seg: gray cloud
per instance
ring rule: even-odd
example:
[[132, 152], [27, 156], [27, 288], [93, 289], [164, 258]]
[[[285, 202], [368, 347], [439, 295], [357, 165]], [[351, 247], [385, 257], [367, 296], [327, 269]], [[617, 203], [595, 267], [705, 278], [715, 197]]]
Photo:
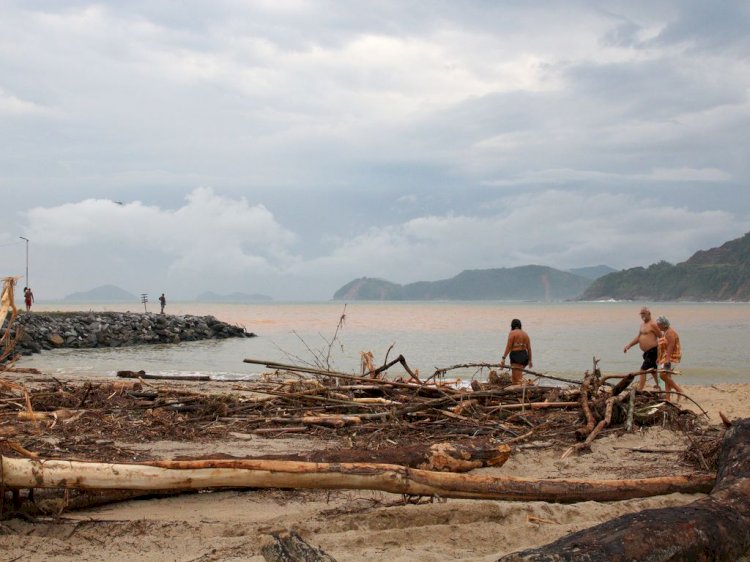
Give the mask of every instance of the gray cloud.
[[619, 268], [681, 258], [744, 233], [750, 224], [749, 164], [750, 78], [746, 3], [644, 2], [497, 3], [472, 1], [346, 3], [298, 0], [245, 3], [102, 2], [5, 2], [0, 23], [0, 124], [0, 178], [6, 221], [0, 229], [0, 246], [8, 272], [19, 271], [18, 234], [32, 238], [35, 294], [55, 296], [107, 282], [135, 291], [147, 284], [188, 298], [204, 290], [266, 292], [278, 298], [326, 298], [354, 276], [373, 275], [404, 282], [450, 276], [463, 269], [541, 263], [563, 268], [603, 263]]

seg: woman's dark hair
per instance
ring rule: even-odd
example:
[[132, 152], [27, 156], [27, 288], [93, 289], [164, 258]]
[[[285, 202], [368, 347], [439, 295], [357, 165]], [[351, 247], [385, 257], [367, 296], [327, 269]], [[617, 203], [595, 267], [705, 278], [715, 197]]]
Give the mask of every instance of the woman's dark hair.
[[511, 329], [520, 329], [522, 328], [522, 324], [520, 320], [518, 319], [513, 319], [511, 322]]

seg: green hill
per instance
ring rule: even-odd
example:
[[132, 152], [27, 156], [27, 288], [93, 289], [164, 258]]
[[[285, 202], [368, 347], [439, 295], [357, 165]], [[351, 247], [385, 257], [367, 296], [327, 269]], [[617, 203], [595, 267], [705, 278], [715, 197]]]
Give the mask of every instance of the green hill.
[[382, 279], [366, 278], [357, 279], [345, 285], [334, 294], [334, 300], [504, 300], [551, 301], [571, 299], [576, 297], [589, 286], [592, 280], [576, 275], [544, 266], [530, 265], [523, 267], [464, 271], [452, 278], [432, 282], [422, 281], [405, 285], [399, 285]]
[[719, 247], [696, 252], [690, 259], [675, 265], [662, 261], [645, 268], [637, 267], [606, 275], [593, 282], [579, 300], [623, 299], [668, 301], [673, 300], [706, 301], [750, 301], [750, 231], [742, 237], [728, 242]]
[[606, 265], [599, 265], [597, 266], [576, 268], [568, 270], [569, 272], [579, 276], [585, 277], [589, 279], [594, 280], [599, 278], [607, 274], [618, 271]]

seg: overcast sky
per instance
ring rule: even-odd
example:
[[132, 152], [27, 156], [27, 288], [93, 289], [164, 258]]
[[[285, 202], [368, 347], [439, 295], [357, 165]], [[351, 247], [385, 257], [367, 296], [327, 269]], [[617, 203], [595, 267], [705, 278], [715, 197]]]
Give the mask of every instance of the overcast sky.
[[463, 270], [538, 264], [564, 269], [601, 264], [617, 268], [682, 261], [695, 252], [743, 235], [750, 225], [750, 2], [740, 1], [453, 1], [157, 0], [118, 2], [0, 0], [0, 188], [3, 212], [0, 227], [0, 275], [24, 275], [25, 237], [29, 239], [29, 281], [38, 299], [51, 299], [110, 283], [132, 292], [190, 300], [203, 291], [262, 293], [279, 300], [328, 300], [340, 286], [359, 276], [380, 277], [398, 283], [449, 278]]

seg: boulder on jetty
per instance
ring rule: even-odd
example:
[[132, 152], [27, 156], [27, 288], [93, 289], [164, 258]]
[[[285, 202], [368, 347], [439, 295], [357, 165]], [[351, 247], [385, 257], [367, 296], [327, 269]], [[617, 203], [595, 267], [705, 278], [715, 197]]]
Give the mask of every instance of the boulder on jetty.
[[172, 315], [149, 313], [117, 312], [50, 312], [50, 313], [19, 314], [11, 328], [12, 335], [19, 331], [20, 336], [16, 344], [16, 352], [25, 355], [56, 348], [82, 348], [115, 347], [145, 344], [167, 343], [255, 336], [243, 328], [220, 321], [213, 316]]

